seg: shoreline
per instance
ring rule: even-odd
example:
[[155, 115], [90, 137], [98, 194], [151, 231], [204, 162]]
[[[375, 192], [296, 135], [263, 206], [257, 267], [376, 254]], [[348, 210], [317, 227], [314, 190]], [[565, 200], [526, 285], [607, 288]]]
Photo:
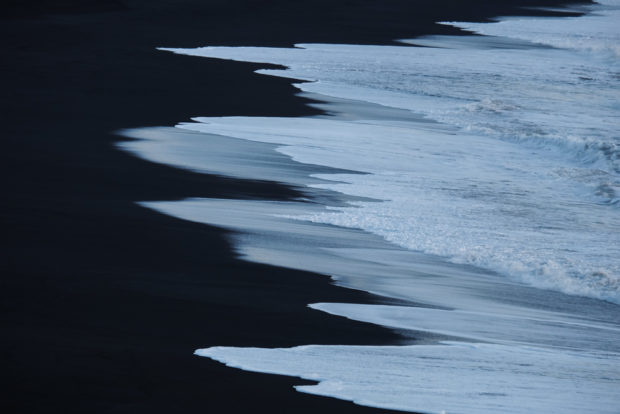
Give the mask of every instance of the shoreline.
[[[299, 379], [241, 372], [193, 355], [194, 348], [215, 345], [281, 347], [310, 343], [333, 344], [387, 344], [401, 338], [389, 329], [330, 316], [305, 306], [314, 302], [376, 303], [371, 295], [334, 286], [329, 277], [238, 261], [220, 229], [167, 217], [135, 205], [136, 200], [176, 200], [189, 197], [287, 200], [300, 196], [296, 190], [275, 183], [210, 176], [143, 161], [115, 149], [118, 129], [175, 124], [196, 115], [266, 115], [297, 116], [323, 113], [307, 105], [313, 101], [295, 95], [291, 80], [266, 77], [252, 72], [266, 66], [192, 58], [158, 52], [155, 47], [167, 44], [185, 47], [249, 42], [276, 45], [327, 40], [381, 43], [438, 29], [432, 19], [445, 12], [428, 4], [418, 21], [426, 23], [413, 30], [411, 21], [400, 14], [404, 1], [385, 6], [386, 19], [377, 24], [367, 3], [348, 18], [355, 28], [344, 34], [338, 27], [344, 10], [334, 10], [330, 26], [318, 31], [311, 24], [329, 4], [318, 1], [310, 14], [303, 17], [304, 5], [284, 7], [284, 23], [270, 10], [247, 1], [233, 6], [217, 3], [213, 13], [204, 2], [188, 1], [175, 8], [165, 2], [136, 3], [122, 7], [113, 1], [69, 2], [61, 11], [44, 2], [31, 2], [9, 10], [14, 15], [3, 18], [3, 35], [12, 41], [6, 56], [3, 112], [6, 116], [3, 164], [8, 198], [2, 201], [3, 229], [2, 291], [3, 363], [5, 367], [2, 404], [8, 412], [202, 412], [209, 410], [232, 412], [277, 408], [284, 412], [380, 412], [346, 402], [297, 393], [292, 387]], [[469, 13], [490, 16], [502, 11], [494, 8]], [[286, 40], [278, 30], [288, 30]], [[266, 106], [264, 96], [273, 97]], [[408, 11], [422, 10], [410, 5]]]

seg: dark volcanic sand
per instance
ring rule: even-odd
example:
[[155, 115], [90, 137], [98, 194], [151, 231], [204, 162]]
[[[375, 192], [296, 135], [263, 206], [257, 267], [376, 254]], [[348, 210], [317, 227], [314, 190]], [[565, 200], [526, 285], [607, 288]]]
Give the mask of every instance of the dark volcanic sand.
[[99, 1], [14, 1], [4, 9], [0, 24], [2, 39], [2, 161], [2, 248], [0, 296], [2, 378], [0, 408], [4, 413], [55, 412], [199, 413], [216, 412], [379, 412], [337, 400], [298, 394], [291, 387], [302, 380], [242, 372], [192, 355], [194, 348], [222, 345], [274, 347], [313, 343], [332, 344], [384, 344], [397, 342], [400, 337], [386, 329], [334, 317], [305, 307], [312, 302], [369, 302], [371, 296], [332, 286], [327, 277], [237, 261], [221, 230], [164, 216], [135, 205], [134, 201], [210, 197], [287, 199], [298, 195], [295, 191], [273, 183], [246, 181], [196, 174], [142, 161], [115, 149], [116, 130], [129, 127], [173, 125], [192, 116], [243, 115], [303, 115], [312, 113], [287, 80], [253, 74], [256, 65], [181, 56], [155, 51], [156, 46], [183, 47], [226, 44], [287, 45], [297, 42], [379, 43], [419, 34], [454, 31], [431, 24], [435, 20], [477, 18], [514, 11], [513, 4], [540, 4], [535, 1], [264, 1], [187, 0]]

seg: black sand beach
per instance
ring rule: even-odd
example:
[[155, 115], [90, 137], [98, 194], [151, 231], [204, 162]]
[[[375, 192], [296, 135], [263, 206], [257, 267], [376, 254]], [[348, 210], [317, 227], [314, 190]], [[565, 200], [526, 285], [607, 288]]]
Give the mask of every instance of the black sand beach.
[[251, 198], [285, 200], [301, 194], [276, 183], [237, 180], [194, 173], [143, 161], [114, 148], [118, 129], [147, 126], [170, 126], [194, 116], [247, 115], [301, 116], [317, 112], [296, 96], [289, 80], [253, 74], [259, 65], [181, 56], [155, 51], [155, 47], [192, 47], [210, 44], [289, 46], [298, 42], [390, 43], [391, 39], [456, 30], [432, 24], [435, 20], [476, 19], [517, 12], [516, 6], [561, 3], [554, 1], [381, 1], [226, 1], [222, 0], [146, 1], [13, 1], [2, 17], [2, 164], [3, 171], [1, 284], [2, 390], [0, 409], [4, 413], [71, 412], [290, 412], [379, 412], [345, 402], [297, 393], [291, 387], [303, 380], [242, 372], [193, 355], [194, 349], [218, 345], [278, 347], [305, 344], [396, 344], [401, 337], [387, 329], [333, 317], [306, 307], [313, 302], [372, 302], [380, 299], [331, 285], [329, 277], [237, 261], [221, 230], [164, 216], [136, 205], [136, 201], [181, 199], [188, 197]]

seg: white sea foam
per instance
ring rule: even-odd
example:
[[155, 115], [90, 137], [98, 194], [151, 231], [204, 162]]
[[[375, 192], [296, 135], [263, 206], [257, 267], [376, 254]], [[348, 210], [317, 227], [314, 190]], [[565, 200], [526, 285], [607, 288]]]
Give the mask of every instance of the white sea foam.
[[438, 334], [472, 342], [391, 347], [309, 346], [286, 349], [270, 349], [218, 347], [199, 350], [195, 353], [247, 370], [297, 376], [318, 381], [319, 385], [296, 387], [299, 391], [345, 399], [371, 406], [428, 412], [458, 412], [462, 413], [495, 412], [525, 413], [544, 411], [572, 413], [590, 412], [612, 413], [620, 402], [615, 390], [620, 382], [620, 308], [608, 303], [581, 298], [569, 298], [562, 294], [520, 286], [479, 270], [450, 264], [433, 257], [397, 248], [367, 233], [345, 228], [321, 226], [289, 218], [309, 209], [320, 211], [326, 207], [306, 203], [212, 199], [194, 199], [177, 202], [151, 202], [143, 205], [184, 219], [221, 226], [234, 231], [233, 240], [239, 254], [247, 260], [330, 274], [342, 285], [391, 297], [429, 303], [434, 307], [329, 303], [311, 304], [311, 308], [335, 315], [414, 332], [413, 338], [431, 340]]
[[[404, 336], [426, 339], [423, 345], [391, 347], [313, 346], [279, 349], [214, 347], [196, 353], [242, 369], [298, 376], [318, 381], [318, 385], [297, 387], [300, 391], [350, 400], [360, 404], [413, 411], [474, 413], [585, 412], [615, 413], [620, 405], [620, 276], [620, 111], [618, 45], [618, 0], [607, 0], [585, 17], [504, 19], [490, 24], [456, 23], [452, 25], [495, 37], [432, 37], [407, 41], [432, 47], [337, 45], [299, 45], [295, 49], [222, 47], [165, 50], [191, 55], [286, 65], [287, 70], [260, 70], [265, 74], [313, 81], [297, 85], [302, 91], [340, 99], [323, 107], [353, 113], [307, 118], [199, 118], [178, 127], [193, 134], [170, 139], [151, 130], [130, 132], [143, 140], [122, 146], [146, 158], [200, 171], [309, 186], [308, 192], [326, 197], [334, 191], [346, 195], [314, 203], [200, 199], [142, 204], [165, 213], [234, 230], [232, 238], [238, 253], [248, 260], [329, 274], [341, 285], [420, 304], [426, 307], [324, 303], [310, 305], [315, 310], [402, 330]], [[269, 155], [272, 148], [302, 164], [295, 165]], [[448, 336], [455, 341], [427, 344], [434, 339]], [[373, 104], [371, 111], [360, 102], [342, 103], [344, 98]]]
[[585, 413], [590, 412], [616, 414], [618, 409], [617, 391], [620, 375], [616, 362], [604, 353], [557, 352], [542, 348], [449, 342], [444, 344], [384, 347], [378, 346], [304, 346], [286, 349], [270, 349], [217, 347], [198, 350], [197, 355], [208, 357], [245, 370], [296, 376], [316, 381], [317, 385], [296, 386], [297, 391], [350, 400], [362, 405], [432, 413]]
[[181, 128], [264, 142], [284, 144], [278, 149], [299, 162], [366, 172], [371, 175], [345, 174], [319, 175], [325, 180], [338, 180], [338, 183], [313, 185], [356, 196], [378, 199], [384, 202], [354, 202], [355, 207], [335, 207], [323, 212], [297, 216], [310, 221], [364, 229], [406, 248], [448, 257], [455, 262], [472, 264], [492, 269], [539, 287], [552, 288], [569, 293], [620, 301], [618, 247], [620, 243], [620, 222], [617, 210], [606, 204], [591, 202], [563, 171], [577, 171], [570, 163], [558, 156], [481, 136], [430, 130], [426, 124], [388, 125], [378, 122], [343, 121], [311, 118], [197, 118], [198, 123], [182, 124]]
[[576, 17], [568, 17], [560, 19], [538, 18], [529, 17], [525, 18], [503, 18], [493, 24], [489, 24], [469, 22], [442, 22], [445, 24], [458, 27], [481, 35], [507, 37], [564, 49], [573, 49], [607, 55], [613, 58], [620, 58], [620, 36], [618, 26], [620, 19], [620, 0], [599, 0], [596, 7], [580, 7], [578, 11], [595, 11], [584, 16]]
[[[471, 37], [471, 48], [424, 48], [346, 45], [298, 45], [298, 49], [272, 48], [209, 47], [194, 49], [169, 49], [178, 53], [286, 65], [288, 70], [265, 70], [261, 73], [316, 81], [297, 85], [301, 90], [416, 111], [456, 129], [428, 131], [431, 126], [381, 121], [343, 122], [329, 119], [233, 118], [196, 118], [197, 124], [182, 124], [181, 128], [285, 145], [279, 150], [301, 162], [371, 172], [371, 176], [341, 176], [332, 178], [349, 183], [322, 186], [348, 194], [387, 201], [383, 203], [358, 203], [356, 208], [342, 208], [303, 219], [365, 229], [405, 247], [451, 258], [456, 262], [482, 266], [539, 287], [620, 302], [620, 222], [618, 215], [620, 184], [620, 99], [617, 61], [603, 54], [560, 49], [511, 47], [510, 39], [503, 41], [504, 48], [477, 47], [480, 38]], [[518, 19], [520, 31], [542, 27], [537, 39], [563, 35], [569, 29], [574, 35], [575, 19]], [[584, 17], [584, 38], [596, 28], [605, 32], [605, 39], [620, 39], [617, 29], [610, 23], [618, 10], [611, 9], [601, 16]], [[491, 24], [468, 24], [467, 28], [493, 30], [507, 39], [513, 27], [502, 22]]]

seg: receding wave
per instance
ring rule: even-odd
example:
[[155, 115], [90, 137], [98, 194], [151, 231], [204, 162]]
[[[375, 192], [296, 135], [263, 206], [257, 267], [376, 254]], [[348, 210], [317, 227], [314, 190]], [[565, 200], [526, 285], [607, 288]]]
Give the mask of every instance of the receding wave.
[[209, 199], [141, 203], [146, 207], [184, 219], [226, 227], [239, 256], [246, 260], [328, 274], [340, 285], [405, 301], [401, 304], [310, 303], [312, 310], [389, 327], [418, 342], [410, 346], [307, 346], [283, 349], [217, 347], [197, 350], [197, 354], [243, 369], [303, 377], [318, 383], [297, 387], [299, 391], [345, 399], [368, 406], [430, 412], [616, 412], [618, 408], [620, 279], [619, 142], [618, 0], [605, 0], [603, 6], [583, 9], [596, 11], [577, 18], [502, 19], [495, 23], [450, 23], [488, 36], [432, 37], [404, 41], [428, 47], [306, 44], [291, 48], [210, 47], [194, 49], [164, 49], [182, 54], [284, 65], [287, 70], [260, 70], [265, 74], [311, 81], [296, 86], [327, 114], [313, 117], [199, 117], [172, 128], [148, 128], [124, 132], [136, 139], [118, 145], [147, 159], [198, 171], [238, 177], [281, 181], [304, 189], [313, 202]]
[[[617, 210], [620, 187], [618, 134], [620, 130], [618, 82], [606, 56], [597, 58], [570, 50], [512, 47], [507, 39], [501, 49], [477, 46], [481, 38], [471, 36], [468, 48], [424, 48], [346, 45], [299, 45], [294, 49], [272, 48], [214, 47], [174, 50], [179, 53], [247, 61], [276, 63], [287, 66], [288, 70], [260, 70], [265, 74], [311, 80], [297, 86], [305, 92], [363, 101], [412, 111], [436, 122], [434, 132], [427, 131], [430, 126], [367, 120], [345, 124], [331, 119], [298, 120], [239, 118], [227, 120], [202, 118], [182, 128], [286, 145], [279, 150], [305, 163], [372, 172], [369, 177], [331, 177], [349, 184], [327, 184], [322, 187], [348, 194], [386, 201], [381, 204], [363, 203], [354, 208], [344, 208], [307, 219], [366, 229], [404, 247], [448, 257], [456, 261], [486, 267], [533, 285], [615, 301], [619, 301], [618, 225]], [[395, 149], [389, 154], [385, 154], [388, 141]]]

